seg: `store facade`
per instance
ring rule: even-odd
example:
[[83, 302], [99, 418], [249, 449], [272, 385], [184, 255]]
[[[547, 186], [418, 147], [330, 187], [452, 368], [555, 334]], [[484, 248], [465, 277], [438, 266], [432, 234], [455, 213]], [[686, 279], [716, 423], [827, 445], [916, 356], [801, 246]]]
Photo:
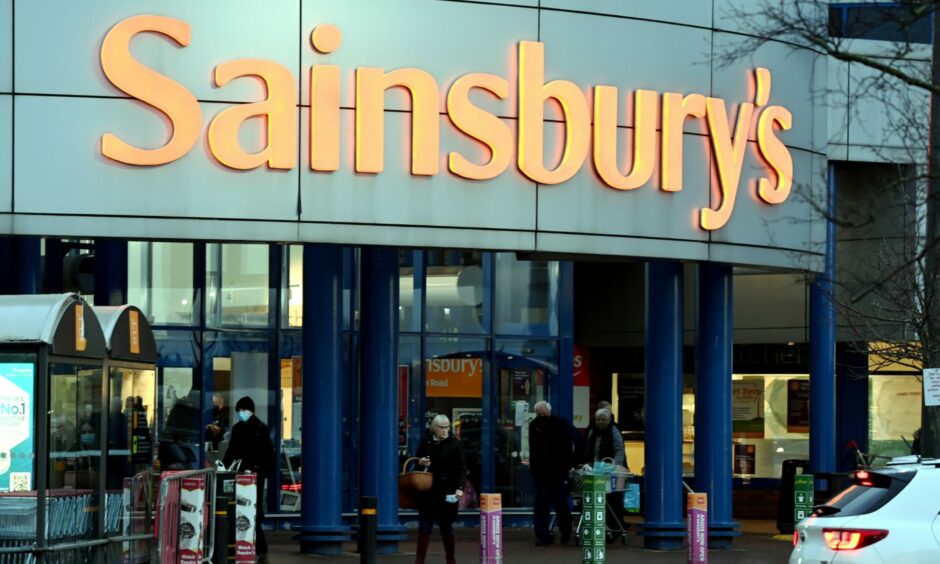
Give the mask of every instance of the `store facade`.
[[[214, 457], [224, 441], [204, 431], [249, 394], [277, 438], [279, 473], [268, 499], [269, 510], [299, 514], [303, 550], [331, 553], [349, 533], [342, 517], [365, 494], [380, 498], [380, 538], [390, 550], [401, 537], [394, 477], [402, 454], [414, 451], [431, 413], [447, 413], [468, 450], [473, 490], [503, 493], [505, 507], [530, 508], [525, 431], [533, 404], [543, 398], [584, 428], [597, 401], [613, 399], [622, 430], [633, 432], [631, 468], [645, 471], [646, 487], [665, 493], [648, 504], [646, 539], [651, 548], [670, 548], [682, 540], [681, 475], [693, 469], [700, 488], [711, 494], [715, 538], [733, 537], [732, 475], [773, 477], [783, 456], [810, 457], [822, 472], [836, 469], [834, 321], [815, 278], [833, 275], [830, 225], [824, 217], [832, 174], [826, 104], [827, 60], [818, 53], [772, 41], [727, 65], [716, 57], [742, 40], [742, 27], [715, 2], [684, 1], [667, 7], [651, 0], [617, 8], [602, 2], [509, 1], [498, 4], [433, 0], [288, 2], [123, 3], [0, 2], [8, 38], [0, 47], [0, 170], [0, 225], [5, 261], [23, 274], [6, 287], [37, 292], [82, 279], [82, 257], [94, 253], [94, 302], [135, 304], [149, 317], [159, 348], [156, 405], [146, 406], [161, 442], [176, 443], [174, 464], [197, 466]], [[740, 335], [737, 303], [788, 294], [776, 276], [801, 285], [804, 315], [800, 326], [803, 357], [793, 373], [765, 364], [745, 370], [738, 342], [782, 344], [779, 335], [763, 339], [779, 318]], [[760, 437], [732, 419], [732, 399], [785, 403], [790, 384], [821, 409], [799, 414]], [[756, 448], [755, 468], [730, 466], [733, 439]], [[626, 338], [604, 338], [606, 323]], [[782, 448], [770, 439], [801, 441]]]

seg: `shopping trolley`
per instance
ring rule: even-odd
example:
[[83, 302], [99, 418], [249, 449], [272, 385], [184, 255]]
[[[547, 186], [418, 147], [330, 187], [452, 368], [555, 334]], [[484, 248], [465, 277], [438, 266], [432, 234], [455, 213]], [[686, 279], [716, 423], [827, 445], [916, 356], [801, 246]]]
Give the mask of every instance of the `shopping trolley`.
[[619, 538], [623, 544], [627, 545], [627, 530], [628, 526], [624, 521], [622, 515], [623, 496], [626, 490], [629, 479], [634, 476], [626, 469], [609, 465], [605, 465], [597, 470], [586, 466], [581, 469], [572, 470], [570, 476], [572, 488], [571, 492], [574, 509], [573, 513], [578, 516], [577, 525], [575, 529], [575, 538], [579, 543], [581, 536], [581, 530], [585, 522], [583, 509], [582, 486], [583, 477], [587, 475], [601, 475], [606, 476], [605, 512], [606, 539], [608, 543]]

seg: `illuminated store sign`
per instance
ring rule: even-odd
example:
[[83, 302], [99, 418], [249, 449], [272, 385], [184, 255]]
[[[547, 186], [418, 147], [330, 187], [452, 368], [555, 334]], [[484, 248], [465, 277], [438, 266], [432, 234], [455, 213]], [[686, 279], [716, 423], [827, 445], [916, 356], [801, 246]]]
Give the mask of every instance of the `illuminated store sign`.
[[[683, 130], [686, 119], [704, 119], [711, 146], [720, 197], [716, 207], [699, 210], [699, 224], [708, 231], [725, 226], [734, 208], [750, 130], [756, 130], [757, 153], [768, 174], [755, 185], [758, 198], [771, 205], [785, 201], [792, 187], [793, 159], [777, 133], [792, 128], [792, 112], [781, 106], [770, 106], [771, 74], [766, 68], [754, 69], [754, 101], [739, 103], [733, 129], [725, 100], [697, 94], [637, 90], [625, 100], [633, 112], [633, 142], [630, 150], [618, 143], [619, 88], [595, 85], [588, 100], [579, 86], [568, 80], [545, 81], [545, 51], [541, 42], [518, 42], [518, 84], [512, 85], [502, 76], [475, 72], [458, 78], [446, 93], [446, 111], [455, 128], [487, 149], [490, 160], [478, 164], [453, 151], [446, 156], [449, 172], [473, 180], [493, 179], [506, 171], [515, 156], [518, 169], [533, 182], [550, 185], [565, 182], [582, 169], [591, 147], [594, 170], [605, 185], [616, 190], [634, 190], [649, 183], [658, 157], [661, 191], [676, 192], [683, 188]], [[187, 88], [137, 61], [130, 52], [131, 38], [143, 32], [159, 33], [185, 48], [191, 41], [191, 27], [183, 20], [143, 14], [125, 19], [110, 30], [102, 43], [100, 57], [103, 72], [112, 85], [165, 115], [169, 121], [170, 139], [160, 148], [139, 148], [108, 132], [101, 137], [101, 154], [117, 162], [151, 167], [171, 163], [188, 153], [200, 138], [202, 117], [198, 101]], [[276, 62], [258, 59], [240, 59], [219, 63], [214, 70], [214, 85], [220, 87], [239, 77], [256, 77], [266, 85], [266, 100], [226, 108], [210, 120], [206, 134], [211, 155], [221, 164], [240, 171], [258, 168], [293, 169], [297, 164], [296, 81], [289, 70]], [[415, 68], [385, 69], [362, 67], [355, 69], [355, 170], [360, 173], [380, 174], [384, 167], [384, 93], [391, 88], [405, 88], [411, 99], [411, 173], [417, 175], [438, 175], [440, 154], [439, 85], [428, 72]], [[328, 173], [338, 169], [340, 158], [340, 67], [320, 64], [310, 67], [309, 169]], [[548, 101], [556, 102], [563, 110], [565, 138], [561, 158], [554, 168], [544, 162], [544, 111]], [[513, 86], [518, 90], [518, 124], [515, 138], [509, 124], [470, 102], [470, 94], [474, 89], [499, 100], [507, 99]], [[265, 148], [255, 153], [246, 153], [238, 143], [238, 130], [246, 120], [260, 116], [266, 120]], [[314, 28], [310, 42], [318, 53], [331, 53], [340, 47], [343, 35], [336, 26], [325, 24]], [[656, 129], [662, 130], [660, 144], [656, 143]], [[624, 171], [620, 159], [631, 163]]]

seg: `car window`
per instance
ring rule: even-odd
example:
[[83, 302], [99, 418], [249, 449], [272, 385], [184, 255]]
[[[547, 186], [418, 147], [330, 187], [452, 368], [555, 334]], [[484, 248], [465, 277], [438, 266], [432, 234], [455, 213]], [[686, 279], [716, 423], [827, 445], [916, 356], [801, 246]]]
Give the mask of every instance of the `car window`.
[[815, 509], [814, 514], [818, 517], [846, 517], [862, 515], [876, 511], [886, 504], [908, 485], [909, 481], [892, 478], [888, 477], [877, 482], [863, 484], [855, 483]]

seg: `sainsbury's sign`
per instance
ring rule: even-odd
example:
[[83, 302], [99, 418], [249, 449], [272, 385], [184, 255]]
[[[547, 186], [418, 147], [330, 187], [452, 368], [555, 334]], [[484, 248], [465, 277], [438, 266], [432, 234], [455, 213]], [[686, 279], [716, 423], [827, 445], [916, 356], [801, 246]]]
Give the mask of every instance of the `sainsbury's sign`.
[[[486, 149], [490, 159], [478, 163], [455, 151], [447, 153], [448, 173], [471, 180], [488, 180], [503, 174], [514, 161], [521, 173], [538, 184], [561, 184], [574, 176], [589, 158], [601, 182], [612, 190], [629, 191], [650, 184], [656, 162], [660, 166], [659, 189], [667, 194], [683, 190], [683, 130], [687, 120], [703, 120], [709, 137], [718, 191], [717, 205], [698, 210], [699, 226], [707, 231], [721, 228], [731, 218], [740, 184], [750, 130], [757, 130], [756, 149], [766, 174], [754, 185], [758, 199], [772, 206], [784, 202], [792, 189], [793, 158], [778, 134], [793, 127], [791, 111], [782, 106], [770, 105], [771, 72], [763, 67], [754, 70], [754, 100], [739, 103], [732, 128], [726, 100], [700, 94], [636, 90], [624, 100], [633, 112], [633, 144], [621, 146], [618, 140], [619, 89], [597, 84], [587, 98], [579, 86], [568, 80], [545, 81], [545, 46], [542, 42], [519, 41], [516, 85], [495, 74], [472, 73], [461, 76], [446, 91], [446, 113], [455, 128]], [[131, 165], [156, 166], [172, 163], [189, 152], [201, 137], [202, 114], [198, 101], [186, 87], [136, 60], [129, 49], [132, 38], [141, 33], [157, 33], [185, 48], [191, 41], [191, 26], [181, 19], [141, 14], [121, 21], [107, 33], [100, 50], [101, 67], [110, 84], [168, 117], [169, 140], [155, 149], [133, 146], [111, 132], [101, 136], [101, 153], [111, 160]], [[220, 63], [214, 67], [213, 84], [220, 88], [239, 77], [255, 77], [265, 84], [266, 98], [258, 102], [233, 105], [212, 117], [205, 133], [212, 158], [233, 170], [292, 169], [297, 166], [297, 130], [296, 81], [289, 70], [276, 62], [259, 59], [239, 59]], [[406, 89], [411, 101], [411, 174], [432, 176], [440, 173], [439, 85], [428, 72], [415, 68], [385, 69], [359, 66], [355, 71], [355, 172], [367, 174], [380, 174], [384, 167], [384, 93], [393, 88]], [[309, 72], [309, 169], [329, 173], [340, 168], [340, 67], [314, 63]], [[563, 110], [564, 142], [559, 163], [545, 163], [544, 151], [545, 104], [554, 101]], [[518, 117], [515, 132], [504, 120], [472, 103], [469, 96], [474, 90], [501, 101], [509, 98], [511, 88], [517, 89]], [[265, 119], [266, 137], [262, 150], [250, 154], [239, 145], [238, 132], [244, 121], [258, 117]], [[340, 29], [324, 23], [311, 32], [310, 44], [317, 53], [332, 53], [343, 44]], [[656, 142], [656, 129], [661, 129], [660, 143]]]

